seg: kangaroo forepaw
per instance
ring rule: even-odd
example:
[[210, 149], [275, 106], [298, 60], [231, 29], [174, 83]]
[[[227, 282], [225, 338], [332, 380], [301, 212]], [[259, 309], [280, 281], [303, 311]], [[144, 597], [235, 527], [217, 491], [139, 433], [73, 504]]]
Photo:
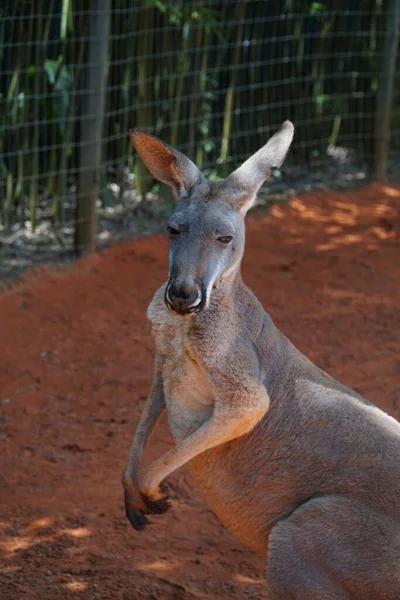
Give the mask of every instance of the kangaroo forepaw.
[[157, 500], [152, 500], [144, 494], [142, 494], [142, 498], [149, 510], [150, 514], [162, 514], [166, 512], [171, 506], [171, 504], [168, 497], [166, 496]]
[[151, 523], [146, 516], [140, 509], [136, 509], [130, 510], [126, 509], [126, 515], [133, 528], [137, 531], [142, 531], [145, 527]]

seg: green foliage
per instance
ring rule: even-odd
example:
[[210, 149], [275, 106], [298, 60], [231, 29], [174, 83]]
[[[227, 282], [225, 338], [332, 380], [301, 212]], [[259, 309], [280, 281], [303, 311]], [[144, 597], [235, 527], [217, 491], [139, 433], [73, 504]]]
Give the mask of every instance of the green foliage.
[[326, 11], [326, 6], [323, 4], [319, 2], [311, 2], [309, 10], [310, 14], [314, 15], [322, 13]]
[[[372, 149], [372, 130], [383, 28], [383, 8], [381, 0], [362, 0], [349, 6], [347, 0], [256, 2], [185, 0], [140, 0], [130, 3], [114, 0], [110, 41], [103, 157], [118, 168], [125, 164], [135, 175], [135, 185], [140, 196], [145, 199], [154, 182], [132, 152], [127, 132], [132, 126], [148, 129], [166, 141], [181, 148], [215, 179], [222, 176], [265, 142], [273, 127], [290, 117], [296, 124], [297, 131], [292, 159], [302, 163], [316, 156], [323, 157], [328, 144], [339, 144], [343, 138], [366, 156]], [[36, 195], [49, 197], [55, 224], [63, 221], [67, 184], [73, 183], [79, 163], [79, 100], [87, 89], [80, 71], [88, 51], [87, 23], [72, 0], [39, 0], [14, 4], [17, 18], [8, 31], [0, 27], [0, 45], [20, 43], [18, 49], [1, 51], [0, 127], [0, 219], [5, 226], [24, 216], [21, 212], [24, 198], [30, 197], [30, 217], [34, 224], [37, 207]], [[100, 197], [105, 207], [114, 205], [109, 170], [103, 170]], [[41, 20], [36, 14], [48, 15]]]
[[51, 88], [52, 100], [51, 108], [49, 112], [48, 118], [56, 117], [61, 134], [64, 136], [73, 83], [72, 75], [60, 60], [56, 61], [47, 58], [44, 63], [44, 69], [48, 77], [49, 84]]

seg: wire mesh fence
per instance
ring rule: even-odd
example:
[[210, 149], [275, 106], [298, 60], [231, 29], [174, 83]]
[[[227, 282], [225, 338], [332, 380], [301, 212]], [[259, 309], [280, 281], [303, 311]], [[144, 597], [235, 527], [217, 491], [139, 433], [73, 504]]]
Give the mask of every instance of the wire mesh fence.
[[[131, 150], [128, 129], [133, 126], [146, 129], [187, 153], [210, 178], [223, 177], [241, 161], [264, 144], [270, 134], [288, 117], [296, 124], [294, 146], [282, 171], [275, 171], [263, 194], [267, 201], [275, 193], [333, 185], [346, 186], [367, 180], [377, 164], [377, 139], [381, 137], [385, 146], [385, 131], [380, 129], [379, 111], [389, 111], [390, 155], [382, 160], [390, 175], [395, 175], [400, 163], [400, 64], [398, 52], [399, 0], [324, 0], [318, 3], [302, 0], [253, 0], [238, 2], [231, 0], [141, 0], [133, 3], [129, 0], [17, 0], [2, 3], [0, 23], [0, 239], [7, 270], [14, 270], [20, 264], [70, 257], [72, 250], [90, 250], [95, 242], [101, 244], [150, 230], [162, 220], [171, 205]], [[386, 102], [392, 85], [393, 102]]]

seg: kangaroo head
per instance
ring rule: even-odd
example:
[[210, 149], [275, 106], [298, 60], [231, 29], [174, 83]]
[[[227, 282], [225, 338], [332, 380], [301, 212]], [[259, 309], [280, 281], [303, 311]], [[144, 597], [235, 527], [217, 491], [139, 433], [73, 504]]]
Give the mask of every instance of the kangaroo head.
[[209, 182], [195, 164], [183, 154], [151, 135], [138, 129], [130, 130], [132, 144], [154, 177], [172, 187], [177, 200], [177, 205], [167, 224], [169, 239], [169, 276], [165, 296], [165, 302], [170, 311], [179, 316], [193, 315], [208, 306], [213, 289], [219, 281], [233, 281], [239, 269], [244, 250], [245, 236], [245, 215], [254, 203], [257, 192], [273, 168], [281, 166], [292, 140], [295, 127], [287, 120], [281, 128], [266, 144], [223, 181]]

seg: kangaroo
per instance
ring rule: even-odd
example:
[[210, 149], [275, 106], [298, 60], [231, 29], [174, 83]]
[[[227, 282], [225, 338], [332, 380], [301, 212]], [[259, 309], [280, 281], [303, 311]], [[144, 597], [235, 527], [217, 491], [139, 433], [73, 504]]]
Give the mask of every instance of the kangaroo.
[[[170, 507], [161, 485], [168, 475], [186, 463], [210, 505], [225, 527], [243, 543], [267, 558], [266, 584], [270, 600], [400, 600], [400, 424], [357, 393], [339, 383], [305, 357], [282, 335], [241, 277], [241, 264], [245, 243], [245, 215], [254, 202], [257, 192], [274, 167], [280, 167], [290, 146], [295, 130], [288, 120], [266, 144], [223, 181], [210, 182], [188, 157], [140, 129], [130, 130], [132, 144], [154, 177], [173, 188], [178, 202], [168, 222], [169, 248], [169, 280], [156, 292], [148, 310], [156, 347], [154, 380], [135, 434], [123, 478], [127, 519], [139, 531], [149, 522], [146, 515], [162, 513]], [[158, 419], [165, 407], [175, 446], [146, 468], [140, 468], [143, 450]]]

